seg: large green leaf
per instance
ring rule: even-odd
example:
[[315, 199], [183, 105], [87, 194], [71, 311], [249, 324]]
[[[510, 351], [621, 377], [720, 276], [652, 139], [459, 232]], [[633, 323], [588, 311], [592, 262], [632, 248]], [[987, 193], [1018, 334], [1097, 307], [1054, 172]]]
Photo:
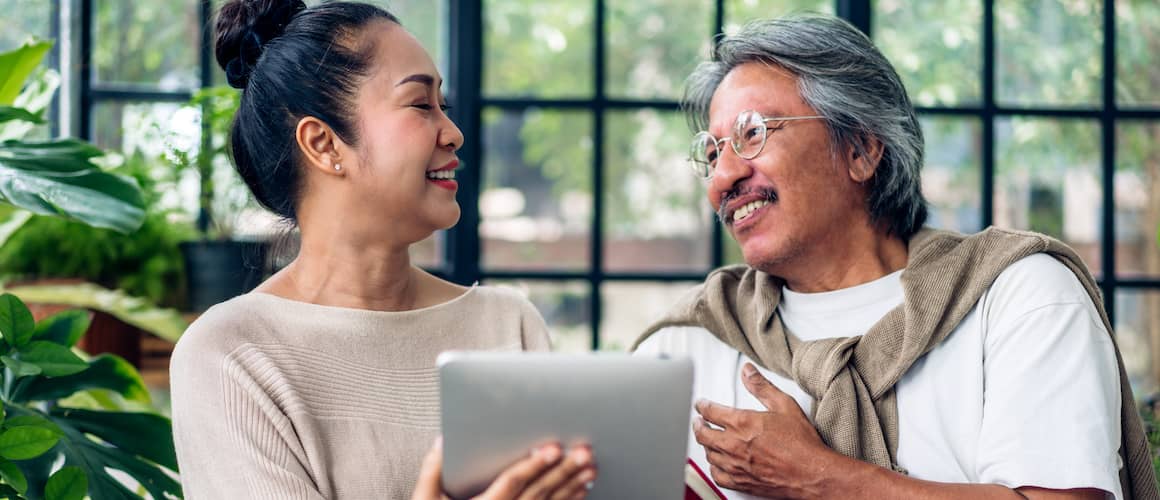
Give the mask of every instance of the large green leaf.
[[38, 427], [46, 429], [52, 432], [59, 437], [64, 435], [63, 431], [58, 425], [37, 413], [32, 413], [25, 415], [15, 416], [4, 421], [4, 428], [15, 427]]
[[188, 324], [176, 310], [159, 308], [143, 298], [130, 296], [118, 290], [111, 290], [89, 283], [69, 285], [42, 285], [11, 287], [4, 291], [18, 295], [28, 302], [60, 304], [91, 309], [105, 312], [127, 323], [140, 328], [158, 337], [174, 342], [181, 336]]
[[[139, 500], [139, 497], [110, 475], [106, 468], [111, 468], [125, 472], [138, 482], [155, 498], [181, 497], [180, 484], [160, 467], [119, 449], [94, 441], [72, 425], [70, 419], [54, 415], [53, 420], [57, 422], [66, 433], [58, 449], [64, 455], [66, 464], [80, 467], [89, 479], [89, 495], [95, 499], [126, 499]], [[165, 436], [163, 440], [171, 442], [171, 436]], [[65, 411], [59, 409], [53, 412], [59, 414]]]
[[5, 459], [0, 459], [0, 479], [21, 493], [25, 493], [28, 488], [28, 483], [27, 479], [19, 467], [14, 463]]
[[44, 123], [44, 119], [39, 115], [25, 109], [9, 106], [0, 106], [0, 123], [4, 123], [10, 121], [21, 121], [39, 124]]
[[52, 42], [43, 41], [26, 44], [12, 51], [0, 53], [0, 105], [12, 105], [20, 93], [26, 80], [41, 62], [52, 46]]
[[76, 309], [64, 311], [53, 315], [38, 322], [32, 339], [54, 342], [58, 344], [70, 347], [74, 346], [87, 330], [90, 324], [90, 311]]
[[94, 389], [104, 389], [114, 391], [129, 400], [144, 403], [150, 403], [150, 395], [141, 377], [131, 364], [116, 355], [102, 354], [88, 361], [88, 369], [75, 375], [52, 378], [41, 378], [35, 379], [14, 394], [12, 400], [18, 402], [42, 400], [54, 400], [67, 397], [79, 391]]
[[109, 228], [126, 233], [137, 229], [144, 221], [144, 203], [139, 187], [134, 179], [103, 172], [89, 160], [100, 151], [82, 142], [66, 139], [41, 143], [25, 143], [18, 141], [6, 141], [0, 144], [0, 200], [39, 214], [63, 216], [95, 226]]
[[169, 419], [154, 413], [106, 412], [75, 409], [59, 408], [51, 412], [58, 424], [65, 423], [83, 432], [94, 435], [128, 453], [142, 457], [174, 470], [178, 468], [172, 437], [172, 427]]
[[12, 371], [16, 378], [37, 375], [41, 374], [41, 368], [35, 364], [23, 362], [14, 358], [4, 355], [6, 356], [0, 356], [0, 363]]
[[88, 483], [87, 476], [80, 467], [72, 466], [63, 467], [51, 476], [47, 483], [45, 491], [45, 500], [83, 500], [88, 491]]
[[17, 210], [12, 213], [7, 220], [0, 224], [0, 247], [2, 247], [7, 240], [29, 220], [32, 218], [33, 214], [30, 212], [22, 210]]
[[48, 341], [34, 341], [19, 349], [19, 360], [26, 363], [31, 363], [40, 367], [43, 374], [48, 377], [56, 377], [76, 374], [88, 368], [88, 364], [71, 351], [68, 347]]
[[31, 313], [25, 304], [13, 294], [7, 293], [0, 295], [0, 333], [8, 344], [17, 347], [27, 344], [35, 332], [35, 322]]
[[0, 433], [0, 456], [12, 460], [22, 460], [37, 457], [52, 448], [61, 438], [53, 431], [37, 426], [21, 426], [8, 428]]

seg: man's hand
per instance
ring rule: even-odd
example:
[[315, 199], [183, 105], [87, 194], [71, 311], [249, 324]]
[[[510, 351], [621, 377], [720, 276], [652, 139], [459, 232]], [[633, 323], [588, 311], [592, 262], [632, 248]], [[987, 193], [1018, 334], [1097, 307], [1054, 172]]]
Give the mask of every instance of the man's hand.
[[837, 453], [826, 446], [795, 400], [778, 389], [762, 376], [752, 364], [747, 363], [742, 370], [745, 387], [769, 410], [764, 412], [735, 409], [702, 400], [694, 406], [700, 415], [693, 424], [696, 441], [705, 447], [712, 477], [718, 485], [758, 496], [780, 498], [816, 497], [822, 494], [828, 465]]

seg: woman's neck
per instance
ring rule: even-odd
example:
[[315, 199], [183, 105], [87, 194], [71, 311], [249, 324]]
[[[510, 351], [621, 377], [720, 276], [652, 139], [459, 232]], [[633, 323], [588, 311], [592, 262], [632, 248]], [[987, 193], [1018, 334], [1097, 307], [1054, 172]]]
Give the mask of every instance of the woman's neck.
[[386, 311], [403, 311], [422, 307], [424, 292], [423, 273], [411, 266], [407, 245], [354, 245], [335, 239], [324, 241], [317, 238], [308, 238], [304, 236], [298, 256], [285, 268], [265, 283], [259, 290], [295, 300], [330, 306]]

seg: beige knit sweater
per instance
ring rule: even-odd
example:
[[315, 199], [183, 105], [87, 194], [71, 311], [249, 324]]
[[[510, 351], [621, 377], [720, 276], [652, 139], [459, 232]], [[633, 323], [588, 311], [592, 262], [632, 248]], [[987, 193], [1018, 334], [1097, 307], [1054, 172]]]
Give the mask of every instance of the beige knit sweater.
[[439, 430], [439, 395], [435, 358], [445, 350], [545, 350], [549, 347], [546, 326], [534, 307], [516, 292], [476, 286], [458, 298], [436, 306], [405, 312], [380, 312], [301, 303], [262, 293], [250, 293], [211, 308], [190, 327], [174, 350], [171, 366], [173, 425], [183, 488], [187, 499], [409, 499], [423, 457]]

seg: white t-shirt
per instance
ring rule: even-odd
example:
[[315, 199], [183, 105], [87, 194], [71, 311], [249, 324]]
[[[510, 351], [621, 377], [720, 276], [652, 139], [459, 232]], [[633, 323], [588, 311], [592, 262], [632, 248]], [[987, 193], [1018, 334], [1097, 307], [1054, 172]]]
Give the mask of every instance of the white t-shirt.
[[[1119, 482], [1120, 404], [1119, 378], [1113, 345], [1092, 302], [1074, 275], [1061, 263], [1042, 253], [1022, 259], [1007, 268], [945, 341], [915, 363], [896, 385], [899, 420], [898, 462], [912, 477], [940, 482], [995, 483], [1010, 487], [1031, 486], [1058, 489], [1094, 487], [1123, 498]], [[806, 294], [783, 290], [779, 312], [788, 330], [802, 340], [860, 335], [903, 300], [900, 271], [866, 284], [831, 292]], [[750, 360], [700, 327], [669, 327], [658, 332], [641, 344], [636, 354], [664, 354], [692, 357], [695, 369], [694, 400], [701, 398], [743, 409], [765, 409], [741, 383], [740, 368]], [[813, 400], [793, 381], [763, 369], [761, 373], [780, 389], [796, 399], [808, 417]], [[689, 432], [689, 455], [708, 474], [704, 450]], [[723, 489], [729, 498], [743, 499], [751, 496]]]

